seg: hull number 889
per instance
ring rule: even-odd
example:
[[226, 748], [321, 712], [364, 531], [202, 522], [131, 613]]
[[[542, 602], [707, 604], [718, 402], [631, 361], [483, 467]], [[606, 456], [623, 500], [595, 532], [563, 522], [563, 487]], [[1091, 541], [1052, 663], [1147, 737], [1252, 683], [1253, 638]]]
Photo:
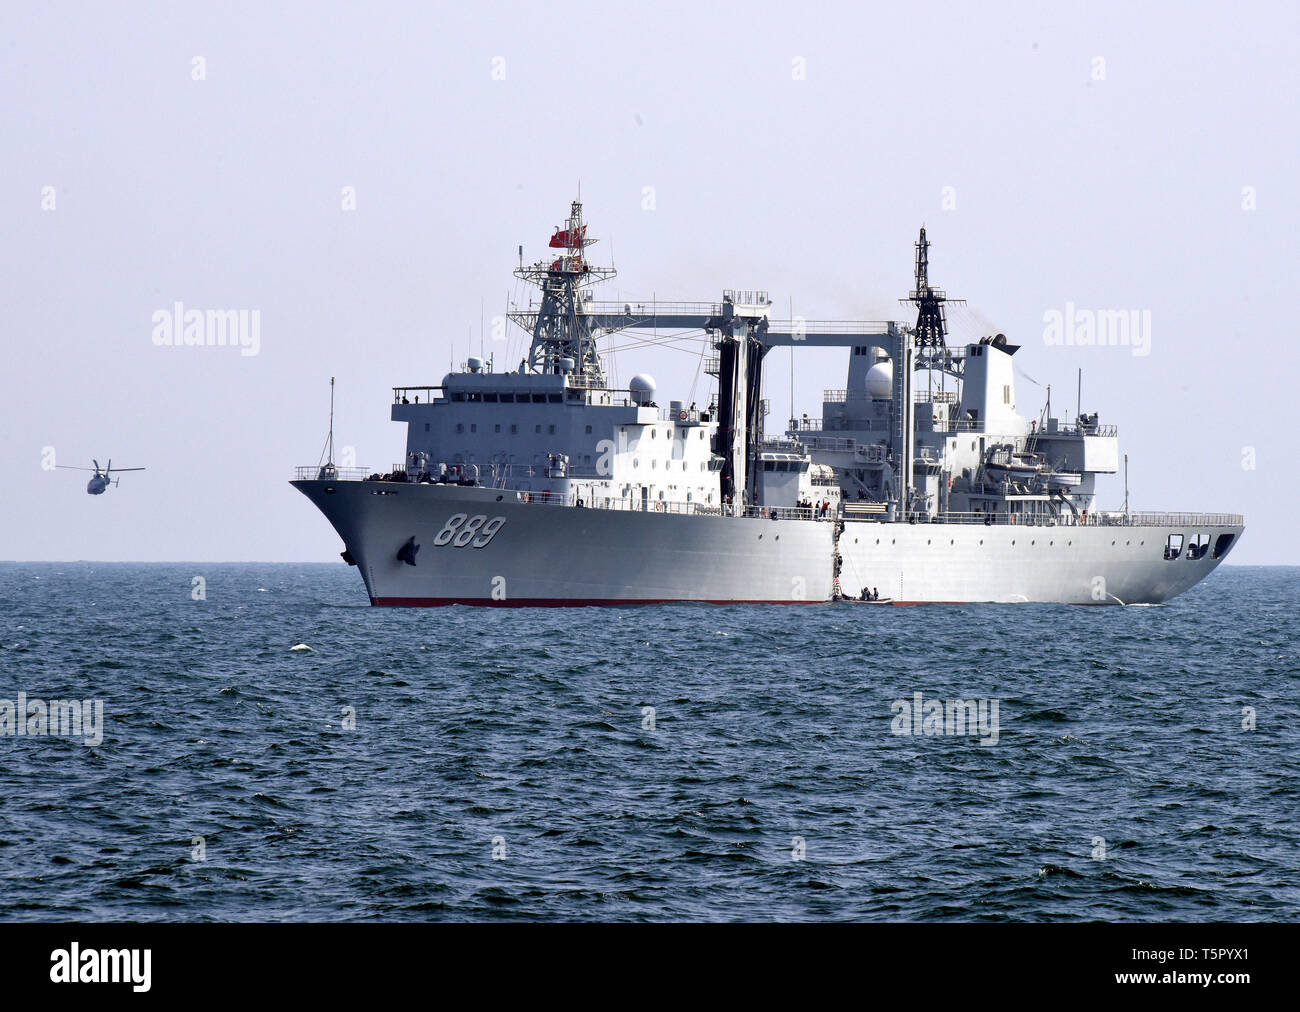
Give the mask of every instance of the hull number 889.
[[484, 515], [469, 516], [463, 513], [457, 513], [450, 517], [434, 539], [434, 546], [443, 546], [483, 548], [489, 544], [495, 535], [505, 525], [506, 519], [503, 515], [490, 518]]

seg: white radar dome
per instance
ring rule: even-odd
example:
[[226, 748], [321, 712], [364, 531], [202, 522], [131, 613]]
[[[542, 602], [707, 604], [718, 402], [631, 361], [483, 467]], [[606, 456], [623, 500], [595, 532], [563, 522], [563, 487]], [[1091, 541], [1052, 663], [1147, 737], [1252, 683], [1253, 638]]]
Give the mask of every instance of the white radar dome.
[[657, 388], [653, 376], [643, 373], [634, 376], [629, 383], [629, 389], [632, 393], [634, 401], [639, 404], [648, 403], [652, 401]]
[[882, 361], [871, 367], [866, 374], [865, 383], [868, 396], [873, 399], [892, 400], [893, 374], [892, 362]]

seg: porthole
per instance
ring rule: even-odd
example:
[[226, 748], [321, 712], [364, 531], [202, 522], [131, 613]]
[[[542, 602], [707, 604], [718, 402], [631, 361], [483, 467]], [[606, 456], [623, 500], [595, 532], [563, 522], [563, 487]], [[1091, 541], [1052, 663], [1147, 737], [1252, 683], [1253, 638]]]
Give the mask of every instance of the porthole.
[[982, 546], [984, 543], [983, 539], [979, 539], [979, 544]]

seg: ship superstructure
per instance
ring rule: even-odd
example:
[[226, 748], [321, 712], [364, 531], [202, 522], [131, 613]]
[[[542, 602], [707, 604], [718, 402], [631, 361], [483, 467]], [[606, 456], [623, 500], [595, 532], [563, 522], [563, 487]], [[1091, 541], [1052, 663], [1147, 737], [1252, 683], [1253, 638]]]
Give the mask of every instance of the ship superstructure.
[[[945, 293], [929, 282], [929, 243], [923, 228], [915, 248], [914, 286], [905, 302], [916, 310], [916, 322], [772, 321], [766, 292], [727, 290], [716, 303], [621, 304], [595, 301], [592, 288], [614, 277], [613, 267], [594, 266], [581, 204], [575, 200], [565, 221], [554, 229], [545, 259], [519, 266], [515, 276], [540, 290], [533, 302], [508, 314], [532, 339], [516, 369], [497, 371], [495, 361], [472, 358], [437, 385], [395, 387], [391, 418], [408, 424], [405, 459], [386, 474], [344, 473], [332, 464], [301, 470], [294, 484], [320, 507], [345, 541], [344, 559], [359, 565], [373, 604], [581, 604], [662, 601], [826, 601], [872, 589], [896, 602], [1041, 600], [1077, 603], [1131, 603], [1163, 601], [1203, 578], [1224, 557], [1244, 528], [1240, 515], [1133, 514], [1096, 508], [1096, 477], [1119, 469], [1117, 433], [1092, 414], [1028, 418], [1017, 411], [1013, 357], [1020, 349], [1000, 333], [951, 347], [948, 341]], [[716, 395], [707, 405], [661, 400], [654, 379], [643, 372], [619, 389], [608, 379], [597, 341], [620, 330], [700, 330], [711, 344], [707, 371], [717, 379]], [[768, 437], [762, 393], [765, 357], [776, 347], [841, 347], [849, 358], [844, 388], [826, 391], [821, 418], [794, 417], [780, 436]]]

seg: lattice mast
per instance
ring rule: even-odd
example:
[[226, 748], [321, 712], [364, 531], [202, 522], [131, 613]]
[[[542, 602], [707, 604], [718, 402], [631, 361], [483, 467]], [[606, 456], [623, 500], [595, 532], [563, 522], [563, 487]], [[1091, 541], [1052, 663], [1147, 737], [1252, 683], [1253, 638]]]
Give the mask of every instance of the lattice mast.
[[[521, 265], [514, 273], [519, 278], [541, 288], [541, 300], [532, 334], [532, 342], [527, 362], [529, 370], [535, 373], [556, 373], [568, 371], [584, 380], [588, 386], [604, 386], [605, 377], [591, 323], [584, 312], [584, 303], [589, 297], [584, 290], [594, 284], [609, 280], [617, 274], [614, 268], [592, 266], [585, 258], [585, 249], [598, 240], [588, 237], [580, 200], [573, 200], [568, 220], [556, 228], [548, 244], [549, 248], [561, 251], [553, 260], [541, 260], [529, 266]], [[571, 370], [565, 360], [572, 360]]]
[[915, 273], [915, 288], [909, 295], [909, 301], [918, 308], [917, 320], [914, 331], [916, 346], [921, 349], [932, 348], [941, 350], [946, 347], [946, 321], [944, 305], [947, 300], [943, 290], [930, 286], [928, 279], [928, 242], [925, 228], [921, 226], [919, 239], [916, 244]]

